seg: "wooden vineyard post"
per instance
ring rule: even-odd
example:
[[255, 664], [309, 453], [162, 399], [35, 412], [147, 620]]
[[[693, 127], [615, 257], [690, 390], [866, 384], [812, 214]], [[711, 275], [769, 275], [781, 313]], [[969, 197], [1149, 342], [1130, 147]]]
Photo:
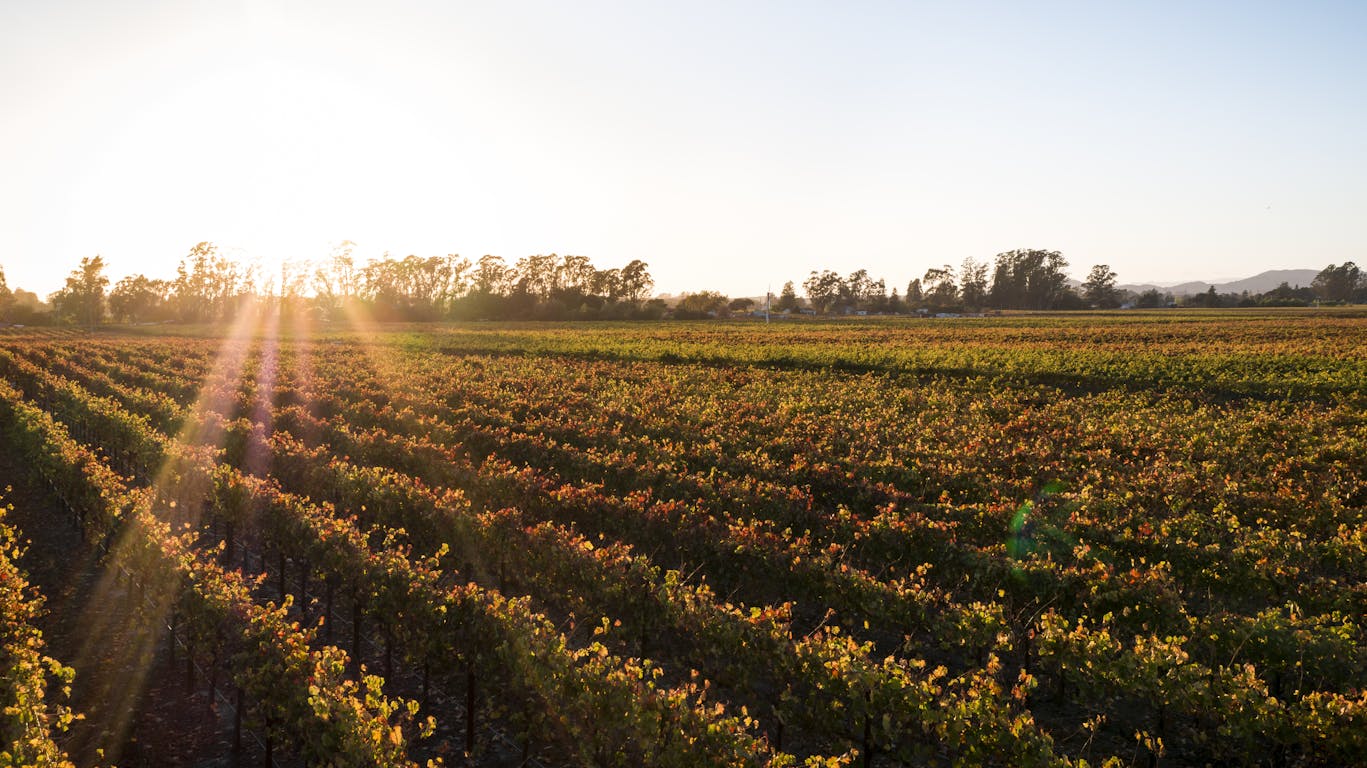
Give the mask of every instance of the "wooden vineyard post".
[[642, 659], [648, 658], [648, 619], [644, 611], [641, 618], [639, 645], [639, 654]]
[[329, 574], [325, 580], [324, 619], [324, 632], [325, 640], [328, 644], [332, 644], [333, 640], [333, 631], [332, 627], [333, 613], [333, 604], [334, 578]]
[[362, 623], [362, 612], [359, 597], [358, 587], [353, 584], [352, 589], [352, 601], [353, 605], [352, 618], [352, 662], [358, 669], [360, 664]]
[[286, 556], [283, 548], [278, 551], [278, 563], [279, 589], [281, 605], [283, 605], [286, 597]]
[[863, 726], [862, 753], [862, 760], [864, 768], [871, 768], [873, 761], [872, 730], [872, 721], [873, 715], [868, 705], [871, 704], [871, 692], [866, 692], [865, 696], [866, 700], [866, 708]]
[[424, 659], [422, 670], [421, 693], [420, 705], [423, 711], [428, 710], [429, 704], [429, 689], [430, 665], [428, 661]]
[[232, 561], [234, 542], [234, 527], [231, 521], [225, 523], [224, 545], [223, 562], [225, 566], [230, 565]]
[[243, 698], [242, 689], [239, 687], [236, 691], [234, 703], [234, 724], [232, 752], [235, 756], [240, 756], [242, 749], [242, 740]]
[[393, 638], [392, 629], [387, 623], [384, 630], [384, 668], [386, 681], [392, 681], [393, 675]]
[[862, 750], [862, 761], [864, 768], [871, 768], [873, 759], [873, 754], [871, 746], [871, 716], [866, 714], [864, 720]]
[[219, 648], [216, 646], [210, 659], [209, 680], [209, 687], [206, 707], [212, 713], [216, 692], [216, 688], [218, 673], [218, 666]]
[[187, 645], [185, 669], [185, 674], [186, 692], [187, 696], [192, 695], [194, 688], [194, 674], [193, 645], [192, 640], [187, 632]]
[[308, 588], [310, 564], [308, 558], [302, 558], [300, 579], [299, 602], [303, 625], [308, 623]]
[[476, 692], [475, 687], [476, 681], [473, 664], [467, 668], [466, 683], [466, 720], [465, 751], [467, 756], [473, 755], [475, 740], [475, 712]]

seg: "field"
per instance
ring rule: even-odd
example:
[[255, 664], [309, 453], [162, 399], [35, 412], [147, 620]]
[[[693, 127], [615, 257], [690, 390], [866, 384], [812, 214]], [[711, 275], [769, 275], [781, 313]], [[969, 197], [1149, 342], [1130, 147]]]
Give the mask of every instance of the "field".
[[[69, 528], [69, 561], [95, 573], [78, 598], [116, 662], [81, 667], [88, 653], [46, 649], [74, 671], [78, 720], [61, 729], [59, 676], [4, 652], [6, 666], [6, 736], [21, 726], [36, 751], [65, 748], [84, 765], [99, 747], [133, 765], [178, 762], [127, 746], [129, 731], [204, 744], [198, 762], [238, 758], [283, 765], [403, 765], [439, 758], [449, 764], [666, 766], [901, 765], [1349, 765], [1367, 760], [1367, 313], [1338, 311], [1108, 313], [971, 319], [311, 328], [305, 320], [254, 315], [225, 330], [22, 331], [0, 335], [0, 425], [17, 495], [53, 510], [22, 535], [35, 540]], [[7, 647], [24, 649], [42, 615], [32, 588], [3, 592]], [[110, 728], [110, 694], [91, 693], [112, 666], [127, 678], [121, 727]], [[199, 714], [148, 722], [170, 699]]]

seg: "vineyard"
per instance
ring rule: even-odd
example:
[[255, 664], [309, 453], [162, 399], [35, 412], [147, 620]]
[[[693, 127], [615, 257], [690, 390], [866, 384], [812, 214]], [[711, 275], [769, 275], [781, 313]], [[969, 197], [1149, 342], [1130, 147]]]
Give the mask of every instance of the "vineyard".
[[[135, 719], [153, 697], [179, 697], [208, 735], [205, 757], [269, 765], [689, 766], [1166, 765], [1334, 766], [1367, 763], [1367, 315], [1347, 311], [1142, 313], [906, 321], [311, 328], [304, 318], [250, 315], [226, 332], [0, 330], [0, 431], [9, 463], [53, 510], [42, 526], [74, 531], [69, 561], [94, 564], [85, 602], [104, 606], [100, 627], [148, 692], [128, 705]], [[0, 518], [1, 765], [117, 762], [124, 737], [65, 695], [88, 671], [41, 641], [41, 596], [14, 563], [26, 537]]]

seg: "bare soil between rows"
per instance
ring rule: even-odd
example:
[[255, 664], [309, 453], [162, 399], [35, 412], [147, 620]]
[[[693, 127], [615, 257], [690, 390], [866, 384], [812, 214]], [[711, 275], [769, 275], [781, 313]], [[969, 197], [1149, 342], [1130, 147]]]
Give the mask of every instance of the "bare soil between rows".
[[[218, 702], [211, 706], [202, 681], [188, 695], [183, 661], [172, 666], [168, 645], [168, 631], [129, 620], [133, 610], [125, 584], [114, 584], [100, 560], [98, 550], [82, 541], [81, 534], [57, 497], [6, 443], [0, 439], [0, 484], [13, 487], [4, 497], [15, 508], [9, 518], [28, 548], [20, 563], [45, 600], [45, 610], [37, 623], [46, 643], [45, 653], [76, 669], [69, 705], [81, 716], [59, 740], [77, 766], [115, 764], [127, 768], [146, 766], [227, 766], [236, 764], [232, 751], [232, 724], [227, 709]], [[261, 764], [248, 753], [257, 746], [248, 741], [240, 758], [244, 764]], [[53, 690], [49, 697], [60, 698], [61, 691]]]

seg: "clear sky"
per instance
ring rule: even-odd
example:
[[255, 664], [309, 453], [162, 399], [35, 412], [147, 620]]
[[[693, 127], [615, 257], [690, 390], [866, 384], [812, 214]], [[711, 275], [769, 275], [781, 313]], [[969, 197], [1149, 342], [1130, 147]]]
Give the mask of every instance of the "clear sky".
[[1367, 259], [1367, 3], [1147, 2], [594, 2], [28, 2], [0, 0], [0, 261], [11, 285], [50, 293], [83, 255], [104, 254], [115, 279], [133, 271], [166, 278], [194, 243], [208, 239], [244, 259], [321, 258], [339, 240], [354, 240], [361, 258], [381, 255], [584, 254], [604, 268], [644, 258], [662, 291], [711, 289], [752, 296], [819, 268], [866, 269], [900, 287], [930, 266], [1027, 246], [1062, 250], [1076, 275], [1108, 262], [1125, 282], [1236, 278], [1265, 270]]

